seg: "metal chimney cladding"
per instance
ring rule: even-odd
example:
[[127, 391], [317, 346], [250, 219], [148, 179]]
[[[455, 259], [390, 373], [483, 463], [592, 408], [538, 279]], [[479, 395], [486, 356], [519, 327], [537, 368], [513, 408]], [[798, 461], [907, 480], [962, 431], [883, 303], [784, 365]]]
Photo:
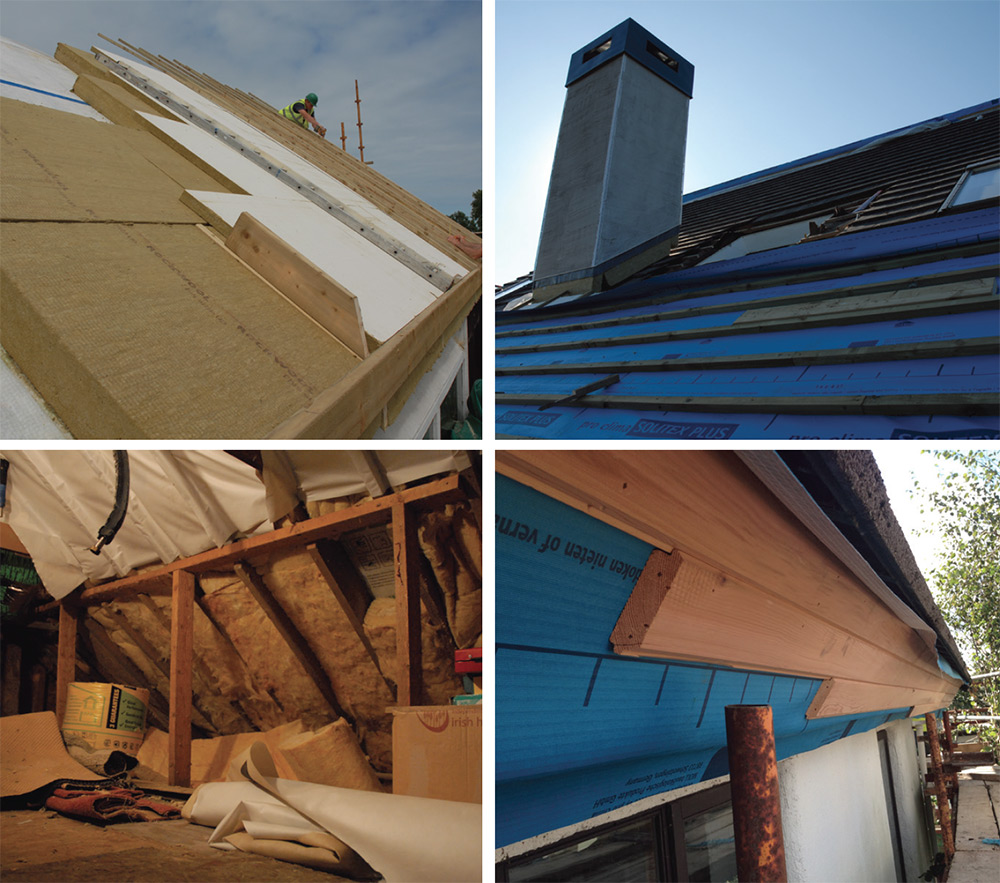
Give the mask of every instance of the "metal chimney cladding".
[[694, 66], [630, 18], [573, 54], [567, 80], [567, 92], [556, 148], [535, 267], [534, 300], [547, 301], [564, 294], [589, 293], [607, 288], [668, 253], [680, 224], [688, 105], [693, 89]]

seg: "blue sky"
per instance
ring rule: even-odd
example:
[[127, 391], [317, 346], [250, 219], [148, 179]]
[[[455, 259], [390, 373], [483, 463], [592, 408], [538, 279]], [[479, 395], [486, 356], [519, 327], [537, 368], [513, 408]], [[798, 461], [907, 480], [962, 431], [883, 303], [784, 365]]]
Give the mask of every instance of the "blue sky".
[[505, 282], [532, 270], [555, 142], [564, 99], [566, 73], [571, 54], [629, 16], [695, 65], [694, 96], [690, 106], [684, 192], [688, 192], [1000, 96], [1000, 5], [995, 0], [935, 2], [914, 0], [741, 0], [590, 2], [586, 0], [496, 0], [496, 280]]
[[240, 0], [195, 2], [150, 0], [60, 2], [56, 0], [4, 0], [0, 6], [0, 35], [51, 55], [60, 41], [88, 51], [91, 46], [113, 48], [98, 38], [98, 32], [181, 62], [229, 85], [251, 92], [278, 108], [312, 90], [319, 95], [318, 117], [339, 145], [340, 121], [346, 123], [348, 151], [358, 155], [354, 79], [359, 81], [366, 160], [374, 160], [374, 168], [447, 215], [459, 209], [468, 213], [473, 191], [482, 187], [482, 5], [476, 0], [349, 2], [277, 2]]

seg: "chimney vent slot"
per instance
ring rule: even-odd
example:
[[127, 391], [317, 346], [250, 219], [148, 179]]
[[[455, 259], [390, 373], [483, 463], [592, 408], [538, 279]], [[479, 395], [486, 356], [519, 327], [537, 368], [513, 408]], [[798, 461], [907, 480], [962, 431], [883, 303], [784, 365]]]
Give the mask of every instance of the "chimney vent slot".
[[[647, 41], [646, 47], [647, 51], [661, 62], [669, 67], [671, 70], [676, 71], [679, 69], [679, 63], [677, 59], [668, 55], [650, 41]], [[599, 47], [600, 52], [610, 44], [605, 44], [605, 47]]]
[[611, 48], [612, 41], [609, 38], [608, 40], [588, 51], [584, 55], [582, 61], [586, 63]]

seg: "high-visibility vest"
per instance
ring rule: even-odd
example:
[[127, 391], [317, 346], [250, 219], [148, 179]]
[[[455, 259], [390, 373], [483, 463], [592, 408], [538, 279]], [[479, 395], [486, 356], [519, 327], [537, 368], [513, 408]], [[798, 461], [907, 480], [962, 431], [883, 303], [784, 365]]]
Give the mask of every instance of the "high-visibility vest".
[[309, 128], [309, 122], [302, 116], [293, 110], [294, 105], [297, 103], [305, 104], [305, 100], [300, 100], [298, 101], [294, 101], [280, 111], [281, 115], [290, 120], [297, 123], [307, 129]]

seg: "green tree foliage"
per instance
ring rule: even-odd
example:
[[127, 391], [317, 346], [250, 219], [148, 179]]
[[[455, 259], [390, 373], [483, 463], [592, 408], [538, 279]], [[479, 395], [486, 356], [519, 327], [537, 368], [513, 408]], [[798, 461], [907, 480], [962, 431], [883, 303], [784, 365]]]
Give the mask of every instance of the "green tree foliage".
[[471, 206], [471, 218], [474, 225], [472, 229], [478, 232], [482, 232], [482, 189], [474, 191]]
[[[921, 533], [938, 535], [942, 545], [940, 562], [929, 576], [938, 606], [963, 649], [971, 674], [1000, 671], [1000, 451], [934, 451], [942, 480], [937, 488], [915, 482], [915, 492], [922, 504], [922, 513], [931, 520], [934, 527]], [[994, 716], [1000, 706], [1000, 678], [991, 678], [974, 683], [975, 703], [989, 708]], [[989, 740], [996, 751], [997, 733], [994, 726]]]
[[449, 217], [453, 220], [470, 230], [477, 233], [481, 233], [482, 229], [482, 189], [474, 191], [471, 205], [471, 217], [461, 210], [452, 213]]

